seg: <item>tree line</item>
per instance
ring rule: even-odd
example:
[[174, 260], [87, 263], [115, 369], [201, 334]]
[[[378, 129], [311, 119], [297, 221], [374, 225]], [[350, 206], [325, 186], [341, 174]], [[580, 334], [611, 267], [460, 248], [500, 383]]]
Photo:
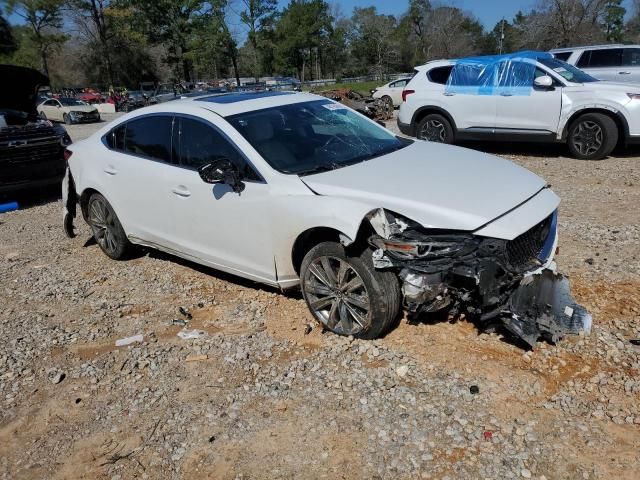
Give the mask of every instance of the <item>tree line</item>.
[[[640, 36], [640, 0], [635, 0], [629, 16], [621, 0], [541, 0], [529, 12], [518, 12], [513, 18], [500, 21], [489, 31], [469, 12], [452, 5], [428, 0], [410, 0], [407, 10], [394, 15], [380, 14], [374, 5], [344, 13], [338, 5], [322, 0], [293, 0], [281, 10], [276, 0], [2, 0], [0, 4], [0, 62], [40, 68], [57, 86], [106, 85], [135, 87], [142, 81], [192, 81], [230, 78], [272, 76], [294, 76], [301, 80], [371, 75], [411, 71], [414, 66], [433, 59], [516, 51], [524, 49], [545, 50], [556, 47], [612, 42], [636, 42]], [[21, 19], [13, 25], [8, 24], [7, 17]]]

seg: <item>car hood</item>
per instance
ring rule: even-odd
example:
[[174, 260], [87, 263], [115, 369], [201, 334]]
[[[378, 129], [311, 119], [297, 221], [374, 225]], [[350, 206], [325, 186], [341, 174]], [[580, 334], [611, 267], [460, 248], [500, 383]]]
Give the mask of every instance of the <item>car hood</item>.
[[473, 231], [515, 208], [535, 195], [547, 185], [542, 178], [511, 162], [497, 157], [464, 148], [422, 141], [418, 141], [398, 151], [358, 164], [318, 174], [301, 177], [302, 181], [317, 194], [342, 197], [357, 200], [371, 205], [372, 209], [382, 207], [409, 218], [429, 228]]
[[49, 78], [36, 70], [29, 68], [10, 65], [0, 65], [0, 77], [2, 80], [2, 87], [0, 90], [0, 109], [15, 110], [36, 115], [36, 104], [38, 87], [49, 85]]

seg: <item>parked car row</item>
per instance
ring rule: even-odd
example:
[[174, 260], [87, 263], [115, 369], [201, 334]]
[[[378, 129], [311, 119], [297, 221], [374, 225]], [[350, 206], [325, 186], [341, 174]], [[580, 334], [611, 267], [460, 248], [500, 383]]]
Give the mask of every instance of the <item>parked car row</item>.
[[404, 134], [436, 142], [453, 143], [463, 140], [535, 141], [565, 143], [573, 157], [584, 159], [601, 159], [609, 155], [616, 145], [640, 143], [640, 85], [601, 81], [547, 52], [521, 52], [510, 55], [430, 62], [417, 68], [414, 76], [405, 87], [398, 117], [398, 126]]

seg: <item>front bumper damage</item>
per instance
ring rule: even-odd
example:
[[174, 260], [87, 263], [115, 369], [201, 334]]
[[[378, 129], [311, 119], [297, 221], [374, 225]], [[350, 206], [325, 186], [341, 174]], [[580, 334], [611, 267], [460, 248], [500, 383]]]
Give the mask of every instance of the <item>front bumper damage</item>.
[[413, 222], [380, 208], [368, 216], [373, 232], [368, 241], [374, 247], [373, 262], [376, 268], [397, 270], [400, 279], [405, 309], [412, 315], [439, 311], [447, 308], [453, 317], [462, 315], [473, 320], [483, 329], [493, 329], [500, 326], [533, 347], [539, 339], [555, 342], [567, 334], [590, 333], [592, 318], [585, 308], [577, 304], [571, 295], [568, 279], [555, 272], [555, 264], [551, 261], [556, 239], [556, 212], [512, 241], [475, 236], [466, 232], [444, 232], [440, 230], [428, 230]]

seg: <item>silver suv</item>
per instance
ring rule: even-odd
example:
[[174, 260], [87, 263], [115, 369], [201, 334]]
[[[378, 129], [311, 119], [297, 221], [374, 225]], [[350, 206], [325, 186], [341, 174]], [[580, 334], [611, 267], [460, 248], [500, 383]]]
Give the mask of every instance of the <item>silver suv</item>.
[[608, 44], [610, 45], [602, 45], [555, 49], [550, 51], [555, 57], [579, 68], [600, 80], [640, 83], [640, 45]]

